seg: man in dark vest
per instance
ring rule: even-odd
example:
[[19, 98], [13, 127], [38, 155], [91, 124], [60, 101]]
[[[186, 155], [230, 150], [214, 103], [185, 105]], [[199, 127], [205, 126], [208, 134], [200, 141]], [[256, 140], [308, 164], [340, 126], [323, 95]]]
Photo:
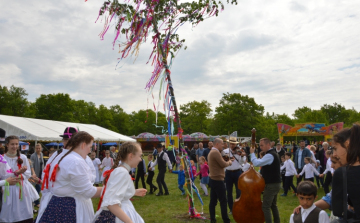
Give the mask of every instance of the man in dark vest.
[[279, 168], [280, 170], [280, 159], [275, 149], [271, 147], [271, 143], [269, 139], [263, 137], [260, 141], [260, 149], [266, 153], [264, 157], [260, 159], [257, 159], [254, 153], [255, 152], [255, 148], [250, 149], [251, 160], [254, 166], [262, 167], [262, 175], [264, 179], [266, 185], [263, 194], [263, 198], [262, 209], [264, 213], [266, 223], [272, 223], [274, 218], [274, 223], [280, 223], [280, 217], [279, 212], [277, 206], [277, 194], [279, 193], [281, 186], [281, 178]]
[[[167, 163], [170, 172], [172, 172], [172, 166], [168, 156], [166, 152], [163, 151], [163, 146], [160, 144], [158, 144], [157, 147], [158, 156], [154, 163], [153, 163], [149, 169], [149, 170], [157, 165], [158, 165], [159, 172], [156, 180], [158, 185], [159, 191], [159, 193], [155, 195], [157, 196], [166, 195], [169, 195], [168, 189], [166, 184], [165, 181], [166, 165]], [[165, 193], [163, 193], [163, 188], [164, 186]]]
[[138, 183], [141, 178], [142, 185], [145, 190], [146, 188], [145, 180], [144, 178], [147, 172], [146, 170], [146, 166], [145, 162], [143, 158], [141, 158], [141, 160], [138, 165], [137, 168], [135, 182], [135, 189], [138, 189]]

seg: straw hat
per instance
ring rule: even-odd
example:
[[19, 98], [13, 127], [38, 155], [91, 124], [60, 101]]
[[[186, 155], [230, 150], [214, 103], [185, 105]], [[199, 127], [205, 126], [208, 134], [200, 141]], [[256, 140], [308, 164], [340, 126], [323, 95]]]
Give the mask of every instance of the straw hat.
[[240, 143], [238, 142], [236, 137], [230, 137], [230, 139], [226, 141], [232, 144], [236, 144]]

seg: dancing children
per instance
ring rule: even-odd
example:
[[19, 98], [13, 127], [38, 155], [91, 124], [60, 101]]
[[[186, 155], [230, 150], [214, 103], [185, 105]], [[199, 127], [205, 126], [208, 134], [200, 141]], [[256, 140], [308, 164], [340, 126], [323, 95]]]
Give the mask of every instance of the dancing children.
[[96, 158], [96, 154], [97, 153], [93, 152], [91, 154], [91, 159], [96, 172], [96, 176], [94, 185], [98, 187], [101, 182], [101, 167], [100, 169], [101, 162], [99, 158]]
[[314, 205], [314, 202], [317, 197], [317, 189], [314, 183], [309, 181], [304, 181], [299, 183], [297, 190], [297, 195], [299, 202], [301, 206], [301, 211], [298, 213], [292, 214], [290, 218], [290, 223], [305, 222], [309, 222], [328, 223], [330, 222], [329, 218], [327, 214], [324, 210], [322, 210]]
[[92, 222], [94, 215], [93, 206], [91, 198], [95, 198], [100, 197], [101, 187], [94, 187], [92, 182], [93, 174], [89, 166], [86, 161], [86, 157], [90, 153], [94, 138], [89, 133], [81, 131], [71, 137], [67, 143], [65, 148], [67, 152], [63, 155], [59, 154], [54, 158], [50, 165], [49, 174], [45, 174], [46, 177], [43, 177], [44, 185], [49, 184], [48, 191], [44, 199], [42, 199], [36, 223], [54, 222], [56, 219], [56, 222]]
[[311, 158], [309, 157], [305, 157], [304, 160], [305, 165], [303, 169], [297, 176], [297, 179], [305, 173], [305, 181], [309, 181], [314, 182], [314, 174], [319, 175], [321, 175], [320, 174], [310, 162], [311, 162]]
[[179, 169], [180, 167], [179, 171], [172, 171], [172, 173], [177, 174], [178, 174], [178, 188], [181, 190], [182, 194], [180, 195], [184, 195], [185, 193], [185, 191], [183, 187], [185, 183], [185, 175], [184, 168], [181, 164], [180, 166]]
[[[158, 165], [159, 172], [156, 180], [159, 188], [159, 193], [155, 195], [157, 196], [166, 195], [169, 195], [168, 189], [166, 184], [165, 181], [166, 165], [167, 163], [170, 173], [172, 170], [172, 166], [168, 156], [166, 152], [163, 151], [163, 146], [160, 144], [158, 144], [157, 147], [157, 151], [158, 153], [157, 158], [154, 163], [153, 162], [150, 168], [156, 167], [154, 166]], [[163, 188], [164, 186], [165, 193], [163, 193]]]
[[6, 162], [7, 162], [11, 169], [9, 176], [13, 177], [17, 177], [21, 182], [17, 185], [13, 185], [8, 188], [10, 196], [2, 200], [2, 209], [0, 215], [0, 222], [20, 222], [29, 223], [33, 221], [33, 206], [32, 204], [34, 201], [39, 199], [39, 195], [29, 181], [29, 179], [31, 176], [31, 171], [30, 166], [28, 160], [26, 156], [20, 153], [19, 148], [19, 138], [16, 136], [8, 136], [5, 141], [6, 141], [6, 145], [4, 158]]
[[155, 186], [154, 185], [152, 182], [154, 175], [155, 167], [151, 168], [150, 168], [153, 162], [152, 159], [153, 161], [153, 156], [154, 155], [150, 154], [148, 156], [148, 163], [149, 161], [147, 168], [148, 170], [148, 174], [147, 178], [146, 183], [150, 185], [150, 193], [148, 194], [153, 194], [158, 188]]
[[103, 173], [106, 171], [111, 169], [111, 168], [114, 164], [113, 160], [110, 156], [110, 151], [108, 150], [105, 151], [105, 156], [106, 156], [102, 161], [102, 163], [100, 167], [102, 168], [101, 180], [103, 183], [104, 179]]
[[291, 159], [291, 155], [293, 155], [289, 152], [286, 152], [285, 155], [285, 160], [284, 164], [280, 169], [280, 171], [285, 170], [285, 176], [284, 193], [280, 196], [287, 196], [287, 193], [290, 188], [291, 187], [294, 191], [296, 194], [296, 188], [293, 183], [293, 179], [294, 175], [297, 175], [297, 172], [295, 168], [294, 163]]
[[144, 189], [146, 189], [145, 178], [146, 172], [147, 174], [145, 161], [142, 157], [141, 160], [138, 164], [137, 167], [135, 183], [135, 189], [138, 189], [138, 183], [141, 177], [141, 179], [142, 185]]
[[[130, 199], [134, 196], [146, 196], [146, 189], [135, 189], [134, 185], [129, 174], [130, 169], [136, 167], [141, 160], [142, 152], [140, 145], [135, 142], [126, 142], [121, 145], [114, 164], [110, 170], [104, 173], [105, 177], [104, 184], [104, 188], [101, 193], [101, 198], [99, 202], [98, 210], [95, 215], [93, 222], [98, 223], [114, 223], [127, 222], [142, 223], [144, 222], [141, 216], [136, 211]], [[122, 164], [119, 166], [120, 159]]]
[[208, 196], [208, 191], [206, 186], [209, 184], [209, 177], [208, 175], [209, 167], [206, 163], [205, 157], [203, 156], [202, 155], [199, 159], [200, 171], [194, 175], [196, 176], [201, 174], [202, 178], [201, 179], [200, 185], [204, 192], [204, 195], [207, 196]]

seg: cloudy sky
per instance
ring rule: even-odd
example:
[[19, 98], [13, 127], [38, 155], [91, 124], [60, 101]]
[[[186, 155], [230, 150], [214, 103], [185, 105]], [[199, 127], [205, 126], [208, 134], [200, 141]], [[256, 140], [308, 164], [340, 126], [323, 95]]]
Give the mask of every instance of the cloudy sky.
[[[214, 110], [224, 92], [239, 93], [252, 97], [269, 112], [292, 114], [297, 107], [308, 106], [316, 110], [323, 104], [341, 103], [348, 108], [360, 109], [360, 27], [360, 1], [320, 0], [285, 1], [281, 0], [245, 0], [236, 5], [225, 5], [225, 10], [216, 17], [206, 20], [195, 28], [189, 24], [182, 26], [178, 32], [186, 41], [187, 50], [179, 52], [171, 70], [177, 103], [182, 104], [195, 100], [208, 100]], [[101, 21], [95, 22], [102, 0], [67, 0], [55, 1], [41, 0], [31, 1], [19, 0], [17, 1], [0, 1], [0, 85], [5, 86], [13, 85], [25, 88], [29, 94], [29, 99], [33, 101], [42, 94], [67, 93], [74, 99], [80, 99], [108, 106], [118, 104], [128, 112], [147, 108], [148, 95], [144, 89], [146, 83], [151, 75], [152, 67], [146, 64], [150, 51], [150, 45], [143, 44], [138, 60], [134, 63], [130, 57], [121, 64], [121, 68], [114, 70], [119, 56], [117, 49], [112, 50], [113, 30], [109, 30], [103, 42], [98, 37], [103, 25]], [[149, 108], [152, 108], [152, 100], [149, 96]]]

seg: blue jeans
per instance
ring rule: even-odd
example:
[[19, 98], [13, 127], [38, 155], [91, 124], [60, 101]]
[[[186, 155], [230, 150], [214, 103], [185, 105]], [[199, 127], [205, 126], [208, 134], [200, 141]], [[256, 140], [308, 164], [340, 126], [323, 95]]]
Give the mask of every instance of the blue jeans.
[[[39, 195], [40, 197], [41, 185], [39, 184], [37, 184], [36, 183], [35, 188]], [[38, 205], [40, 203], [40, 199], [39, 199], [33, 202], [35, 203], [33, 204]]]
[[225, 180], [227, 195], [227, 200], [230, 211], [232, 211], [233, 203], [233, 185], [235, 185], [236, 191], [236, 198], [239, 198], [241, 194], [241, 192], [238, 188], [238, 180], [242, 172], [241, 170], [235, 171], [229, 171], [227, 170], [225, 174]]
[[185, 185], [180, 185], [179, 183], [178, 187], [182, 192], [182, 194], [185, 194], [185, 191], [183, 187]]

